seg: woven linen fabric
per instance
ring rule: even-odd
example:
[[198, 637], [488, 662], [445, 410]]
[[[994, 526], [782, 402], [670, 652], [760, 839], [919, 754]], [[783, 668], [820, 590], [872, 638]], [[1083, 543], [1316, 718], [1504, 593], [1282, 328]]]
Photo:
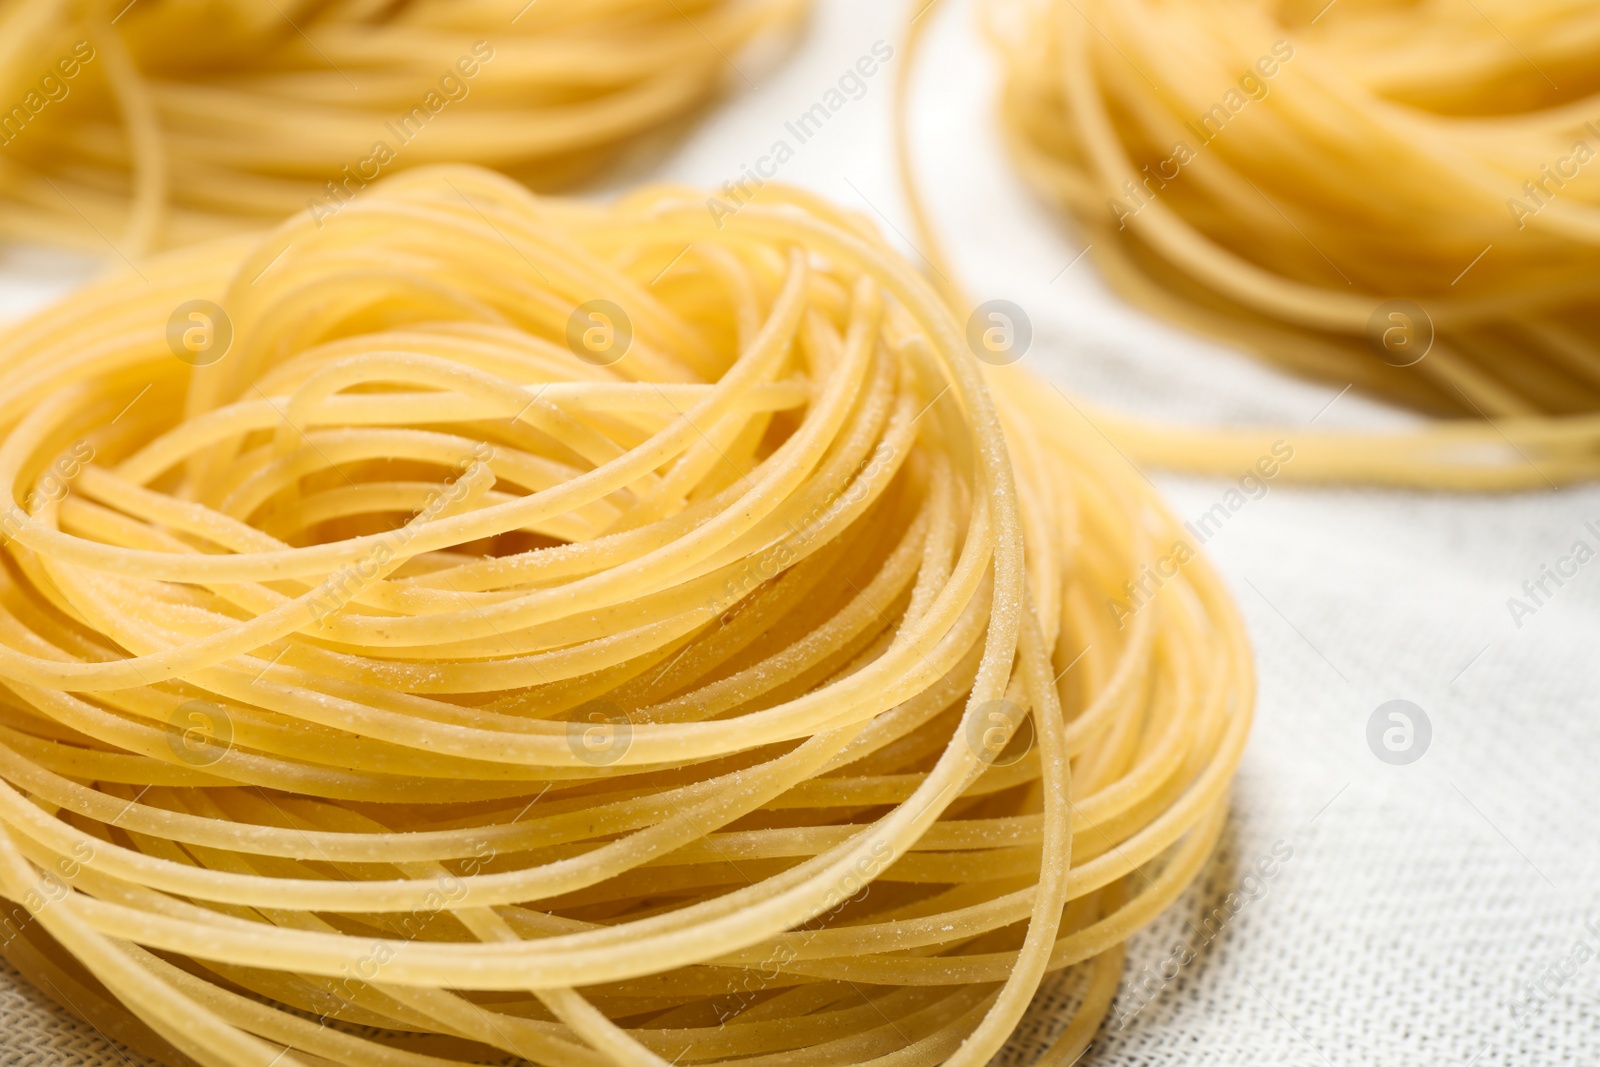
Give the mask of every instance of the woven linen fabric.
[[[1600, 550], [1585, 522], [1600, 519], [1600, 486], [1493, 496], [1289, 486], [1281, 476], [1245, 492], [1235, 480], [1150, 473], [1183, 519], [1213, 515], [1205, 545], [1241, 605], [1257, 656], [1261, 698], [1221, 847], [1196, 886], [1131, 945], [1122, 991], [1081, 1067], [1273, 1064], [1292, 1067], [1593, 1067], [1600, 1059], [1600, 615], [1600, 561], [1589, 562], [1531, 614], [1514, 619], [1506, 603], [1581, 540]], [[1128, 309], [1102, 285], [1072, 230], [1028, 193], [1011, 169], [992, 118], [996, 73], [966, 1], [937, 12], [914, 88], [913, 129], [920, 172], [961, 281], [979, 299], [1006, 298], [1026, 309], [1035, 331], [1026, 366], [1095, 403], [1181, 423], [1270, 422], [1292, 449], [1296, 428], [1404, 426], [1412, 418], [1330, 385], [1295, 380]], [[825, 0], [796, 51], [774, 64], [734, 58], [735, 98], [672, 148], [638, 163], [612, 185], [653, 178], [714, 187], [743, 178], [782, 139], [793, 149], [776, 178], [809, 187], [873, 219], [916, 261], [915, 238], [896, 188], [889, 150], [891, 81], [901, 60], [901, 4]], [[0, 969], [0, 1067], [104, 1067], [147, 1062], [118, 1048]], [[1072, 980], [1049, 981], [999, 1063], [1028, 1064], [1061, 1026], [1078, 992]], [[896, 54], [801, 144], [785, 125], [813, 107], [878, 40]], [[1413, 721], [1415, 762], [1392, 764], [1367, 739], [1374, 712], [1391, 700], [1409, 701], [1428, 720], [1428, 739]], [[0, 309], [34, 304], [73, 273], [11, 254]]]

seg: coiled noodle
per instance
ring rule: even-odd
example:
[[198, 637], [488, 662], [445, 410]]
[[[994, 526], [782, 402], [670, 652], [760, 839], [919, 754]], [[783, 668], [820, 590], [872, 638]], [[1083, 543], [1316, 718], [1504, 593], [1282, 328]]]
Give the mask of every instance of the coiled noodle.
[[1228, 595], [1142, 479], [1092, 430], [990, 395], [950, 311], [864, 221], [777, 186], [719, 226], [693, 191], [650, 188], [609, 207], [540, 199], [502, 176], [458, 166], [392, 177], [320, 228], [302, 213], [265, 238], [233, 238], [163, 255], [29, 320], [0, 342], [0, 473], [12, 491], [0, 591], [0, 860], [6, 956], [43, 987], [100, 1007], [94, 1021], [169, 1063], [438, 1065], [520, 1058], [552, 1064], [935, 1062], [981, 1066], [1003, 1044], [1047, 975], [1070, 969], [1078, 1012], [1043, 1062], [1064, 1066], [1082, 1051], [1112, 1001], [1126, 939], [1191, 883], [1219, 834], [1255, 700], [1248, 650]]
[[420, 164], [465, 162], [494, 167], [542, 191], [561, 188], [588, 177], [630, 144], [678, 122], [730, 85], [745, 86], [763, 45], [789, 38], [807, 9], [804, 0], [185, 0], [12, 0], [0, 5], [0, 233], [137, 257], [142, 251], [275, 224], [293, 210], [310, 210], [324, 220], [377, 179]]
[[[1003, 64], [999, 119], [1022, 172], [1045, 197], [1069, 211], [1094, 263], [1117, 289], [1142, 307], [1338, 388], [1352, 386], [1443, 420], [1414, 431], [1364, 435], [1294, 428], [1293, 479], [1354, 479], [1474, 489], [1537, 487], [1600, 475], [1600, 324], [1596, 297], [1600, 203], [1599, 19], [1591, 5], [1563, 2], [1393, 3], [1314, 0], [1244, 5], [1218, 0], [990, 0], [982, 10]], [[1160, 427], [1101, 410], [1094, 419], [1138, 459], [1233, 475], [1286, 429]]]

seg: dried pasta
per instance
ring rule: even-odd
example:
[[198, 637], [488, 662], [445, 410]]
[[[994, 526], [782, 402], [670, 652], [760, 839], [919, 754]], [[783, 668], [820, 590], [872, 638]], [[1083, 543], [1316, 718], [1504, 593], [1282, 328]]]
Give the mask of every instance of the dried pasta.
[[[1216, 0], [989, 0], [982, 12], [1001, 59], [1000, 122], [1022, 173], [1044, 197], [1068, 211], [1102, 273], [1130, 301], [1337, 388], [1351, 386], [1438, 419], [1409, 432], [1361, 434], [1293, 429], [1297, 457], [1288, 478], [1356, 480], [1475, 489], [1538, 487], [1600, 475], [1600, 352], [1595, 288], [1600, 211], [1600, 110], [1594, 106], [1600, 22], [1591, 6], [1555, 0], [1471, 4], [1290, 2], [1246, 5]], [[1139, 460], [1231, 475], [1286, 429], [1158, 426], [1099, 410], [1093, 418]]]
[[621, 149], [680, 122], [731, 84], [744, 86], [751, 55], [790, 39], [807, 8], [804, 0], [200, 0], [8, 0], [0, 15], [0, 233], [129, 256], [240, 230], [269, 228], [294, 209], [328, 219], [373, 181], [416, 165], [463, 162], [495, 167], [542, 191], [567, 187], [617, 158]]
[[123, 1040], [171, 1064], [433, 1066], [520, 1058], [552, 1064], [987, 1063], [1052, 973], [1076, 984], [1076, 1015], [1041, 1063], [1066, 1067], [1092, 1038], [1117, 989], [1125, 940], [1188, 886], [1216, 843], [1255, 701], [1248, 648], [1228, 593], [1142, 479], [1083, 421], [1046, 420], [1015, 390], [990, 393], [945, 303], [863, 220], [776, 185], [719, 226], [694, 191], [653, 187], [606, 206], [540, 198], [490, 171], [449, 166], [390, 177], [321, 228], [302, 212], [266, 237], [233, 237], [164, 254], [45, 311], [0, 338], [0, 475], [13, 494], [0, 519], [0, 893], [11, 902], [0, 928], [7, 958]]

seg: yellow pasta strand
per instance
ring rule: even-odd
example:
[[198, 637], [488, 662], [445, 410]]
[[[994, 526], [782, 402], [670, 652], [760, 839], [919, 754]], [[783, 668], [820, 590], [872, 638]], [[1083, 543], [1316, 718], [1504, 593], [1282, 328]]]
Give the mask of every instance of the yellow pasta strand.
[[125, 257], [240, 230], [266, 228], [297, 209], [326, 221], [383, 176], [423, 164], [465, 162], [495, 167], [542, 191], [568, 186], [615, 159], [623, 147], [677, 123], [732, 83], [743, 85], [749, 53], [792, 37], [809, 0], [143, 0], [8, 0], [0, 5], [0, 234], [105, 250], [108, 243]]
[[0, 885], [4, 954], [40, 985], [97, 1008], [96, 1022], [169, 1064], [430, 1066], [520, 1058], [544, 1064], [987, 1063], [1052, 972], [1078, 976], [1079, 1012], [1046, 1063], [1071, 1063], [1110, 1007], [1126, 939], [1190, 885], [1217, 840], [1255, 703], [1248, 645], [1224, 588], [1141, 478], [1083, 421], [1045, 421], [1010, 389], [991, 396], [949, 308], [865, 221], [778, 186], [723, 221], [693, 191], [655, 187], [607, 207], [539, 198], [488, 170], [423, 168], [386, 180], [321, 228], [302, 212], [267, 237], [234, 237], [151, 258], [12, 329], [0, 342], [0, 477], [13, 495], [0, 520]]
[[[1468, 489], [1539, 487], [1600, 475], [1600, 335], [1595, 268], [1600, 262], [1600, 103], [1595, 96], [1600, 20], [1590, 5], [1558, 0], [1497, 0], [1476, 4], [1296, 1], [1270, 4], [1199, 0], [990, 0], [982, 8], [1005, 72], [999, 117], [1021, 171], [1045, 198], [1069, 211], [1106, 279], [1139, 306], [1337, 387], [1352, 386], [1443, 420], [1417, 431], [1365, 435], [1296, 429], [1292, 479], [1371, 481]], [[1205, 429], [1155, 425], [1091, 408], [1091, 417], [1136, 458], [1163, 465], [1230, 475], [1248, 466], [1283, 429]], [[902, 121], [902, 170], [914, 200]], [[929, 256], [945, 265], [931, 236]]]

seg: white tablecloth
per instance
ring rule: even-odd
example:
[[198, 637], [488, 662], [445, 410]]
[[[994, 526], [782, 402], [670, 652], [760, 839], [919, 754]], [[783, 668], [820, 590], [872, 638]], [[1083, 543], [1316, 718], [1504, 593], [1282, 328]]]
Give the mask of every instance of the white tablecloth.
[[[1583, 523], [1600, 517], [1600, 487], [1494, 497], [1273, 485], [1235, 513], [1207, 544], [1246, 615], [1261, 674], [1258, 722], [1240, 773], [1222, 851], [1181, 904], [1134, 940], [1119, 1007], [1082, 1062], [1096, 1067], [1192, 1064], [1594, 1067], [1600, 1048], [1600, 563], [1583, 568], [1518, 627], [1506, 602], [1581, 539], [1600, 549]], [[1408, 418], [1333, 387], [1294, 380], [1124, 307], [1096, 277], [1078, 238], [1027, 192], [1010, 168], [991, 117], [995, 72], [967, 2], [937, 13], [917, 83], [914, 130], [931, 204], [967, 286], [980, 298], [1004, 297], [1026, 308], [1035, 328], [1031, 368], [1100, 402], [1179, 421], [1269, 420], [1284, 425], [1390, 426]], [[628, 169], [627, 180], [654, 178], [711, 187], [738, 177], [783, 139], [795, 149], [778, 174], [874, 216], [914, 256], [888, 152], [890, 79], [901, 58], [898, 3], [825, 0], [796, 51], [776, 63], [742, 62], [726, 105], [669, 148]], [[129, 1061], [8, 973], [0, 975], [0, 1065], [117, 1064]], [[1, 257], [0, 313], [35, 303], [83, 274], [70, 256], [10, 252]], [[1368, 718], [1392, 698], [1423, 708], [1433, 732], [1426, 754], [1408, 766], [1385, 763], [1367, 745]], [[881, 41], [895, 54], [802, 145], [788, 128]], [[1181, 516], [1195, 519], [1227, 492], [1229, 480], [1153, 475]], [[1046, 991], [1004, 1060], [1024, 1064], [1060, 1019]], [[1245, 878], [1266, 859], [1273, 876]]]

